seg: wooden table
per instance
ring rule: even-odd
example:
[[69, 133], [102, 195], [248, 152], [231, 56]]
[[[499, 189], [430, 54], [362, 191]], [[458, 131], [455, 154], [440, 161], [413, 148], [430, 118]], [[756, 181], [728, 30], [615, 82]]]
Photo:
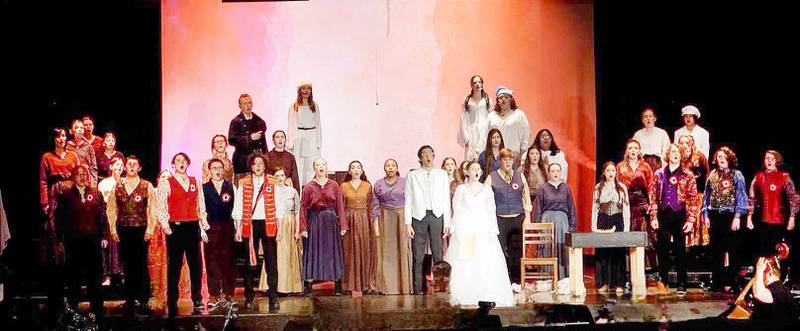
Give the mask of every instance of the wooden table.
[[633, 295], [646, 295], [645, 265], [644, 260], [644, 248], [648, 245], [647, 232], [637, 231], [630, 232], [596, 233], [592, 232], [584, 233], [566, 233], [565, 244], [568, 248], [569, 260], [569, 283], [570, 293], [574, 296], [584, 295], [586, 291], [583, 281], [583, 248], [603, 248], [626, 247], [630, 249], [630, 268], [632, 292]]

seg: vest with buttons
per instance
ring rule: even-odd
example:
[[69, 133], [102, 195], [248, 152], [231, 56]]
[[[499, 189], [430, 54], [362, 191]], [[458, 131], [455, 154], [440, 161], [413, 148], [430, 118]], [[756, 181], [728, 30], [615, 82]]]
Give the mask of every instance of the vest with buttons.
[[514, 171], [510, 183], [507, 183], [503, 177], [496, 171], [492, 171], [491, 175], [492, 179], [492, 183], [491, 184], [494, 195], [497, 215], [510, 215], [519, 214], [524, 212], [522, 200], [523, 190], [524, 189], [522, 180], [519, 171]]
[[189, 177], [189, 187], [187, 192], [174, 177], [169, 177], [168, 181], [170, 186], [170, 194], [168, 198], [168, 210], [170, 217], [170, 222], [181, 222], [198, 221], [197, 207], [198, 189], [196, 179], [193, 177]]
[[147, 226], [148, 188], [151, 183], [141, 178], [139, 184], [129, 196], [124, 183], [118, 181], [115, 191], [115, 197], [118, 208], [118, 214], [116, 222], [117, 226]]

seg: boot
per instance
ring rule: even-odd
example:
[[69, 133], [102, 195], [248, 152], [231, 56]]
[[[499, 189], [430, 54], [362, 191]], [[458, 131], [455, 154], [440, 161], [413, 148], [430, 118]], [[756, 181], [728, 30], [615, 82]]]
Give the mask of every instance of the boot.
[[341, 279], [335, 281], [335, 295], [338, 296], [339, 296], [343, 294], [341, 282]]
[[307, 296], [311, 296], [313, 295], [312, 282], [310, 281], [305, 281], [304, 284], [303, 295]]

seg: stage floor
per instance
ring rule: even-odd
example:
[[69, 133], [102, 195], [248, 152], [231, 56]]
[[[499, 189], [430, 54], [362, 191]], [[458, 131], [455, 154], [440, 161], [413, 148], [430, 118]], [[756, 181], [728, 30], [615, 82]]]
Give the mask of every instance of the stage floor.
[[[235, 329], [354, 329], [423, 329], [464, 327], [463, 323], [475, 314], [476, 307], [454, 307], [449, 304], [447, 293], [440, 293], [425, 295], [367, 295], [355, 298], [350, 296], [332, 296], [329, 289], [315, 290], [314, 297], [292, 296], [279, 299], [281, 305], [279, 311], [269, 312], [267, 298], [259, 296], [252, 311], [242, 308], [243, 298], [237, 295], [237, 316], [228, 327]], [[727, 309], [734, 296], [717, 293], [709, 293], [696, 289], [679, 299], [674, 293], [633, 298], [629, 295], [602, 295], [591, 289], [587, 295], [580, 297], [542, 293], [533, 294], [533, 302], [519, 305], [512, 308], [493, 308], [490, 314], [499, 316], [502, 326], [548, 326], [581, 323], [576, 316], [583, 312], [583, 323], [587, 322], [587, 308], [593, 319], [597, 317], [600, 310], [606, 307], [617, 322], [677, 322], [718, 316]], [[124, 317], [122, 310], [115, 307], [122, 302], [105, 302], [109, 310], [111, 324], [118, 329], [157, 329], [170, 323], [179, 328], [192, 329], [204, 328], [211, 330], [223, 329], [226, 319], [224, 309], [206, 310], [192, 313], [190, 300], [181, 299], [178, 317], [172, 322], [163, 319], [163, 310], [155, 310], [157, 318], [140, 317], [136, 318]]]

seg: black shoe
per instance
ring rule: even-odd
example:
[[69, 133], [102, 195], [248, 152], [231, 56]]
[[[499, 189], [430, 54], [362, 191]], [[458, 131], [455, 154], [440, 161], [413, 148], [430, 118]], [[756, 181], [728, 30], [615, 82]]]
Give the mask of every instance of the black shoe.
[[272, 311], [278, 310], [280, 307], [279, 303], [277, 299], [271, 299], [269, 303], [269, 310]]
[[303, 295], [307, 296], [311, 296], [313, 295], [313, 291], [312, 282], [308, 281], [305, 281], [304, 284]]

